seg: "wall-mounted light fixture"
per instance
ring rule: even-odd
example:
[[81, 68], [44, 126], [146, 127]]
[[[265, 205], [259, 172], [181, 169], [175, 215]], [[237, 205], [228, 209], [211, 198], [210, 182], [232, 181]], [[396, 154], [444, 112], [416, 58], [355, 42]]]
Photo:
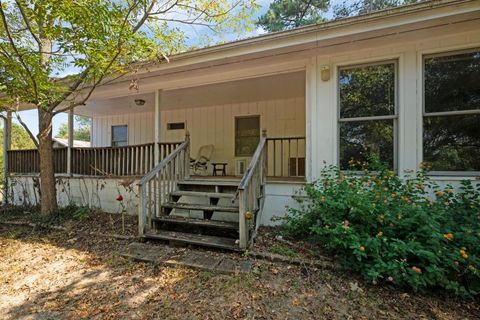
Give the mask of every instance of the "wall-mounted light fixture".
[[327, 65], [325, 65], [320, 67], [321, 76], [321, 80], [324, 81], [329, 81], [330, 79], [330, 67]]
[[134, 101], [137, 106], [143, 106], [145, 104], [145, 100], [141, 99], [135, 99]]

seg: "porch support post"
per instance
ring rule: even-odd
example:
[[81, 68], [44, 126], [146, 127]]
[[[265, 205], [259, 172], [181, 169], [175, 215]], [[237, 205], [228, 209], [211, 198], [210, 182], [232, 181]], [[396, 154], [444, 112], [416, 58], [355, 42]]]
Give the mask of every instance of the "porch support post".
[[316, 140], [317, 135], [315, 122], [317, 115], [317, 71], [318, 73], [316, 57], [314, 57], [306, 64], [306, 74], [305, 109], [305, 138], [306, 136], [305, 145], [306, 158], [305, 161], [305, 177], [308, 182], [312, 181], [314, 174], [318, 169], [316, 167], [317, 155]]
[[161, 122], [160, 115], [160, 111], [161, 97], [162, 91], [163, 90], [159, 89], [155, 91], [155, 105], [154, 126], [154, 163], [155, 165], [159, 163], [161, 159], [160, 158], [160, 149], [159, 145], [160, 141], [160, 126]]
[[9, 169], [8, 156], [8, 152], [11, 148], [11, 135], [12, 119], [12, 115], [11, 111], [8, 111], [6, 116], [4, 119], [3, 142], [3, 152], [4, 166], [3, 171], [4, 177], [4, 197], [3, 201], [6, 205], [8, 202], [8, 185]]
[[68, 115], [68, 137], [67, 158], [67, 173], [68, 175], [72, 175], [72, 152], [74, 136], [74, 115], [73, 108], [69, 110]]

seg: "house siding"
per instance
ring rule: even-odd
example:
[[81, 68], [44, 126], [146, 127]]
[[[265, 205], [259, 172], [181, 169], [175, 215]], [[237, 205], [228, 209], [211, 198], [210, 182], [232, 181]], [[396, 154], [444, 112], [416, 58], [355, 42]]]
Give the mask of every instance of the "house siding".
[[[427, 54], [447, 52], [468, 49], [480, 48], [480, 24], [477, 20], [475, 24], [470, 23], [468, 28], [464, 26], [446, 27], [442, 31], [428, 34], [421, 32], [405, 35], [360, 42], [356, 44], [355, 48], [351, 48], [351, 44], [341, 46], [336, 48], [336, 54], [329, 53], [330, 49], [324, 50], [323, 54], [313, 57], [306, 63], [307, 69], [306, 95], [307, 121], [307, 148], [311, 154], [306, 165], [311, 167], [309, 180], [317, 180], [320, 176], [321, 170], [324, 164], [338, 164], [338, 143], [339, 139], [338, 122], [338, 71], [339, 67], [369, 63], [374, 63], [393, 59], [398, 61], [397, 110], [398, 117], [397, 136], [397, 170], [400, 175], [404, 174], [406, 170], [415, 170], [423, 160], [422, 139], [423, 130], [422, 126], [423, 122], [423, 56]], [[331, 71], [331, 77], [329, 81], [321, 81], [321, 69], [327, 65]], [[452, 183], [456, 183], [456, 179], [451, 179]], [[394, 41], [398, 39], [403, 41]]]
[[[278, 137], [305, 136], [305, 97], [295, 97], [293, 98], [214, 106], [161, 111], [161, 141], [172, 142], [184, 140], [185, 130], [167, 130], [167, 122], [186, 122], [186, 128], [191, 136], [191, 151], [194, 158], [198, 150], [203, 145], [213, 144], [215, 148], [212, 158], [212, 162], [228, 162], [227, 174], [232, 176], [235, 172], [235, 162], [234, 117], [254, 115], [260, 115], [260, 128], [267, 130], [268, 137]], [[298, 153], [304, 156], [305, 151], [302, 145]]]
[[111, 146], [111, 130], [112, 126], [123, 125], [128, 125], [128, 144], [130, 145], [150, 143], [154, 143], [154, 112], [143, 112], [141, 113], [128, 113], [115, 115], [95, 116], [92, 121], [92, 147], [106, 147]]

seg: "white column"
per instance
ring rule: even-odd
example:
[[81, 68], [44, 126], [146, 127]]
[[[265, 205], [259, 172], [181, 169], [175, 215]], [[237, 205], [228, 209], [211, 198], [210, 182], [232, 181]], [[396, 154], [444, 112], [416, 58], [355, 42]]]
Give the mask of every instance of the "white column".
[[160, 151], [159, 147], [160, 139], [160, 129], [161, 122], [160, 113], [161, 95], [162, 91], [163, 90], [159, 89], [155, 91], [155, 105], [154, 126], [154, 163], [157, 164], [160, 162]]
[[3, 141], [3, 150], [4, 166], [3, 171], [4, 169], [4, 197], [3, 202], [8, 204], [8, 178], [9, 174], [8, 151], [11, 147], [11, 132], [12, 114], [9, 110], [4, 120]]
[[[321, 171], [324, 166], [324, 162], [328, 165], [337, 164], [337, 135], [337, 109], [335, 95], [335, 82], [336, 76], [335, 67], [330, 60], [317, 56], [307, 65], [306, 76], [306, 116], [307, 162], [306, 166], [307, 176], [307, 181], [313, 181], [319, 178]], [[325, 74], [323, 80], [321, 74], [323, 68]]]
[[317, 91], [317, 71], [316, 56], [310, 60], [306, 66], [306, 81], [305, 104], [306, 111], [305, 114], [306, 119], [305, 120], [306, 152], [305, 171], [306, 180], [310, 183], [313, 179], [313, 173], [316, 160], [314, 155], [316, 155], [317, 138], [317, 126], [314, 119], [316, 119]]
[[74, 116], [73, 109], [70, 109], [68, 113], [68, 138], [67, 159], [67, 174], [70, 175], [72, 174], [71, 165], [72, 167], [72, 153], [74, 134]]
[[414, 46], [407, 51], [399, 61], [398, 102], [398, 112], [399, 114], [397, 135], [398, 137], [397, 162], [398, 174], [403, 176], [406, 170], [416, 170], [418, 163], [418, 152], [419, 148], [418, 139], [418, 131], [421, 125], [421, 111], [419, 112], [417, 101], [417, 82], [421, 79], [417, 79], [419, 67], [417, 69], [417, 56]]

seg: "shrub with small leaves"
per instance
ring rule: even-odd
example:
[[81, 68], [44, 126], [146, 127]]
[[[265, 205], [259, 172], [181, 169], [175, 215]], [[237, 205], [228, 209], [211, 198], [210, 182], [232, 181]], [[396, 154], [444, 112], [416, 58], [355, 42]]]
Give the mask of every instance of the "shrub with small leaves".
[[[415, 291], [422, 291], [428, 288], [439, 288], [464, 296], [480, 296], [480, 185], [468, 180], [462, 181], [460, 187], [456, 189], [450, 185], [442, 188], [428, 178], [425, 166], [411, 176], [401, 178], [377, 162], [373, 167], [362, 163], [361, 174], [357, 171], [342, 172], [335, 166], [325, 167], [318, 182], [306, 186], [303, 191], [307, 197], [298, 197], [299, 209], [290, 208], [282, 224], [282, 230], [286, 236], [313, 240], [321, 244], [349, 268], [356, 270], [372, 283], [384, 282], [400, 287], [409, 287]], [[351, 162], [352, 168], [359, 164]]]

